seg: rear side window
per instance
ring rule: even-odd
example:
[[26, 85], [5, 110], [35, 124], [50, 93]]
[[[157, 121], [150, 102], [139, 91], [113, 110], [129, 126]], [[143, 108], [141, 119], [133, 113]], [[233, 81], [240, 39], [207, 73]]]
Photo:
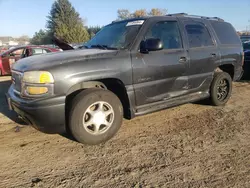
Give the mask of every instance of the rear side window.
[[48, 49], [43, 49], [43, 53], [49, 53], [52, 52]]
[[210, 46], [214, 45], [210, 34], [207, 29], [202, 23], [196, 22], [190, 22], [185, 25], [185, 29], [187, 33], [189, 45], [190, 49], [191, 48], [203, 47]]
[[32, 54], [35, 55], [41, 54], [48, 53], [48, 52], [47, 48], [46, 50], [41, 48], [33, 48], [32, 50]]
[[225, 22], [211, 21], [211, 24], [214, 29], [221, 44], [239, 44], [241, 43], [239, 37], [236, 32], [232, 25], [228, 23]]

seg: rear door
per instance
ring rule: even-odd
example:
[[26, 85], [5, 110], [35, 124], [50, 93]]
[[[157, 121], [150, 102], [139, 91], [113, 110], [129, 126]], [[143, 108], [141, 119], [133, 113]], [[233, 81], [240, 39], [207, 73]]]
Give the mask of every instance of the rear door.
[[188, 70], [188, 80], [190, 93], [191, 92], [207, 90], [212, 80], [213, 74], [215, 68], [215, 64], [220, 63], [220, 54], [217, 46], [216, 41], [212, 34], [212, 33], [205, 20], [204, 21], [200, 19], [194, 20], [189, 19], [183, 22], [184, 26], [184, 30], [186, 34], [189, 51], [188, 49], [190, 60], [190, 67]]

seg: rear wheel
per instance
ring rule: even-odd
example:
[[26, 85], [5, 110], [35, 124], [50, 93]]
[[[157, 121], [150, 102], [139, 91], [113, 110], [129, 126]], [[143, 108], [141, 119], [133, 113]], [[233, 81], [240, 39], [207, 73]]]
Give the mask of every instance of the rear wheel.
[[232, 79], [230, 75], [228, 73], [224, 72], [216, 72], [213, 80], [211, 85], [210, 92], [210, 99], [212, 104], [216, 106], [221, 106], [226, 104], [230, 98], [231, 97], [232, 89]]
[[77, 95], [73, 101], [69, 121], [69, 128], [71, 133], [76, 140], [82, 143], [87, 144], [93, 145], [102, 143], [107, 141], [115, 135], [119, 129], [122, 123], [123, 115], [123, 108], [121, 103], [118, 97], [110, 91], [101, 89], [87, 89]]

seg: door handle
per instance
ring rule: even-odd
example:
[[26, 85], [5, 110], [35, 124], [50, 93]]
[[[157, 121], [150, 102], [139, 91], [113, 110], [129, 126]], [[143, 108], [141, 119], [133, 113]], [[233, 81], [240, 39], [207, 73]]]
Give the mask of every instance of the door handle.
[[185, 63], [187, 60], [187, 58], [185, 57], [180, 57], [179, 62], [181, 63]]
[[211, 57], [214, 58], [217, 56], [215, 53], [211, 53]]

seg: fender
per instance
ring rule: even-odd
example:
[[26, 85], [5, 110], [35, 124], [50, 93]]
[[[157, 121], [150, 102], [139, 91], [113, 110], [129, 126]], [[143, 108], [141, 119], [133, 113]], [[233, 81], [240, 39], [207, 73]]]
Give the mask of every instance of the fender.
[[107, 89], [105, 85], [101, 82], [97, 81], [87, 81], [85, 82], [81, 82], [74, 85], [69, 89], [66, 95], [67, 96], [71, 94], [76, 91], [83, 89], [92, 88], [100, 88]]

